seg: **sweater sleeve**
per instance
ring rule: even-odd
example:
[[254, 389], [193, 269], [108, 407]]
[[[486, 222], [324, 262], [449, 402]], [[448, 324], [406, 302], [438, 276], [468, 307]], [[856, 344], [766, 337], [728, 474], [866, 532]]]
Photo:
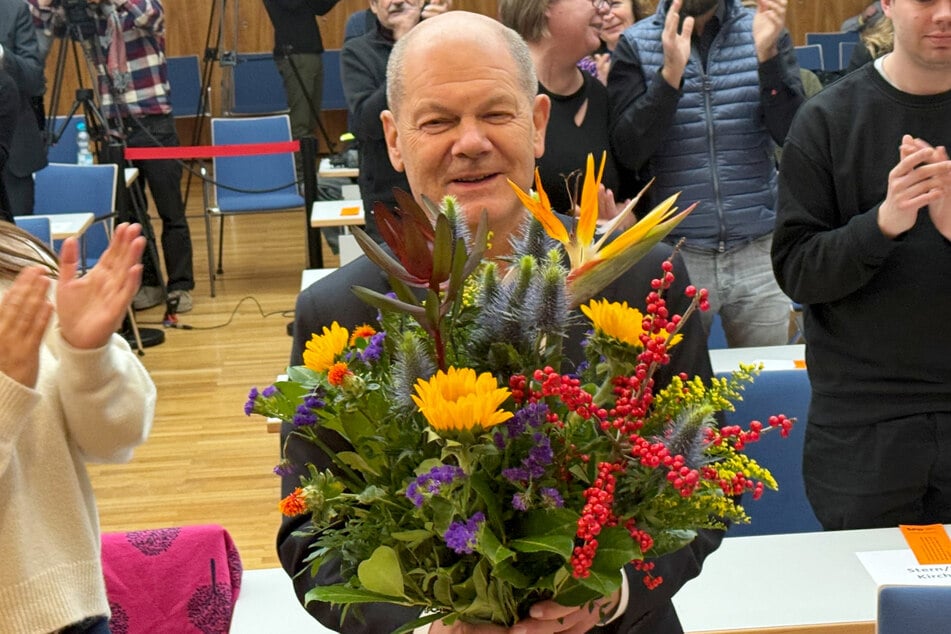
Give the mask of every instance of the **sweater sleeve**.
[[79, 350], [65, 343], [57, 328], [50, 338], [55, 342], [60, 364], [58, 371], [58, 394], [68, 430], [85, 458], [92, 461], [105, 462], [121, 462], [131, 458], [132, 449], [146, 440], [153, 419], [156, 400], [156, 389], [148, 373], [132, 352], [127, 342], [118, 335], [113, 335], [109, 343], [101, 348], [92, 350]]
[[672, 125], [682, 93], [680, 87], [674, 88], [658, 73], [650, 78], [644, 77], [644, 71], [637, 53], [626, 37], [621, 37], [613, 54], [607, 85], [610, 113], [610, 132], [611, 146], [618, 161], [629, 170], [638, 170], [643, 167], [658, 148]]
[[824, 123], [818, 119], [822, 113], [814, 109], [800, 114], [794, 123], [783, 151], [780, 172], [776, 226], [772, 246], [773, 267], [779, 285], [794, 301], [810, 304], [832, 302], [851, 294], [869, 282], [897, 244], [883, 235], [877, 226], [878, 206], [868, 210], [859, 210], [842, 225], [839, 220], [843, 210], [838, 209], [832, 165], [827, 152], [823, 153], [818, 148], [831, 141], [818, 138]]

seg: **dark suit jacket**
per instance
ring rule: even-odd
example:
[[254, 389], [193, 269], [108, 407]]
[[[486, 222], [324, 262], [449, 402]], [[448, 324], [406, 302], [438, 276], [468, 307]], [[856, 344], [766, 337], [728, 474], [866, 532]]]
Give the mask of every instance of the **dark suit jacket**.
[[[648, 590], [641, 581], [642, 575], [628, 567], [630, 597], [625, 614], [611, 624], [594, 631], [612, 633], [679, 634], [682, 630], [670, 599], [685, 582], [698, 575], [704, 558], [719, 546], [724, 531], [703, 531], [689, 546], [657, 560], [654, 574], [664, 577], [664, 583], [654, 590]], [[366, 305], [349, 291], [355, 284], [383, 292], [389, 292], [387, 281], [376, 265], [361, 257], [301, 292], [297, 300], [291, 365], [302, 364], [302, 350], [312, 334], [335, 320], [348, 328], [365, 323], [375, 323], [377, 310]], [[313, 579], [304, 562], [310, 551], [310, 539], [293, 535], [294, 531], [307, 528], [309, 518], [285, 518], [278, 535], [278, 551], [283, 566], [293, 580], [300, 601], [313, 586], [337, 583], [341, 580], [334, 566], [326, 564]], [[349, 634], [377, 634], [390, 631], [418, 617], [418, 610], [383, 604], [363, 605], [364, 622], [351, 615], [341, 625], [339, 608], [315, 602], [304, 607], [327, 627]], [[670, 254], [670, 246], [658, 245], [654, 250], [601, 293], [601, 297], [627, 302], [642, 309], [652, 280], [661, 274], [661, 264]], [[706, 342], [699, 319], [692, 318], [684, 329], [684, 341], [672, 349], [672, 362], [657, 375], [657, 386], [665, 386], [674, 373], [683, 372], [708, 378], [712, 375]], [[309, 443], [292, 436], [286, 446], [286, 455], [294, 464], [315, 463], [321, 470], [331, 467], [329, 459]], [[666, 296], [670, 310], [682, 314], [687, 302], [682, 293], [688, 282], [685, 266], [678, 257], [675, 261], [676, 282]], [[579, 343], [586, 327], [580, 323], [570, 333], [564, 350], [571, 359], [582, 360]], [[284, 496], [299, 485], [299, 476], [284, 477], [283, 488]], [[328, 434], [324, 439], [335, 450], [344, 449], [338, 435]], [[287, 428], [281, 436], [287, 439]]]
[[23, 177], [27, 176], [47, 165], [46, 150], [31, 103], [31, 96], [42, 94], [45, 84], [43, 63], [40, 53], [35, 30], [27, 3], [23, 0], [0, 0], [0, 42], [4, 49], [3, 66], [14, 79], [20, 93], [20, 104], [16, 126], [6, 167], [12, 175]]
[[[20, 99], [16, 84], [12, 77], [0, 66], [0, 173], [7, 160], [18, 116]], [[0, 217], [12, 221], [12, 212], [9, 207], [3, 180], [0, 177]]]

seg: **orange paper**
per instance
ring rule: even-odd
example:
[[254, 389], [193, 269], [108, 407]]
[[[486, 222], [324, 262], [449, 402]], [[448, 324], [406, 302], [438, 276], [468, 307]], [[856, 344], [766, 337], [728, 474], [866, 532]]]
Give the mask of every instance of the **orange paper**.
[[801, 360], [798, 359], [794, 360], [794, 367], [797, 369], [806, 369], [806, 364], [805, 360]]
[[359, 215], [360, 211], [360, 207], [353, 206], [351, 207], [345, 207], [341, 209], [341, 216], [350, 216]]
[[900, 525], [899, 527], [905, 539], [920, 565], [930, 565], [951, 564], [951, 541], [943, 525], [939, 524], [932, 525]]

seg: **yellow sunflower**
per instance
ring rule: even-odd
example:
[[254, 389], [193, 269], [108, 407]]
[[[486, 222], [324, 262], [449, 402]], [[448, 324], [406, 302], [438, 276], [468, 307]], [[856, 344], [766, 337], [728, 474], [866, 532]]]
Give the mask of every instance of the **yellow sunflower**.
[[372, 338], [376, 334], [376, 330], [371, 326], [367, 324], [364, 324], [355, 328], [349, 340], [349, 346], [355, 346], [358, 340], [362, 338], [368, 340]]
[[[580, 307], [581, 311], [587, 316], [596, 332], [618, 340], [628, 345], [643, 348], [640, 338], [643, 332], [643, 314], [636, 308], [629, 306], [627, 302], [610, 302], [605, 299], [599, 300], [592, 300], [587, 304]], [[675, 345], [681, 340], [682, 335], [677, 334], [667, 342], [669, 347]]]
[[431, 426], [437, 430], [473, 430], [478, 427], [484, 430], [501, 423], [512, 417], [513, 413], [498, 409], [510, 394], [508, 389], [499, 387], [494, 377], [487, 372], [477, 376], [473, 369], [450, 367], [447, 372], [440, 371], [427, 381], [422, 379], [418, 380], [412, 398]]
[[306, 348], [303, 354], [304, 365], [308, 368], [317, 372], [322, 372], [327, 370], [336, 362], [337, 358], [345, 349], [349, 340], [349, 331], [334, 321], [329, 328], [324, 326], [322, 334], [313, 334], [311, 340], [306, 343]]

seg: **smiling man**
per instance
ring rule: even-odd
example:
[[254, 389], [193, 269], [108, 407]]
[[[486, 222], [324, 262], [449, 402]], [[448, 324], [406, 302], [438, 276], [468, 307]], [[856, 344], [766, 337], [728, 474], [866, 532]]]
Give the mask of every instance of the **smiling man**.
[[825, 529], [853, 529], [951, 522], [951, 330], [945, 325], [951, 309], [951, 169], [947, 148], [951, 141], [951, 0], [882, 0], [883, 11], [894, 22], [894, 50], [819, 93], [803, 106], [792, 126], [784, 148], [779, 183], [779, 207], [772, 256], [778, 282], [793, 299], [804, 304], [807, 359], [812, 395], [803, 459], [806, 493]]
[[[529, 51], [519, 35], [486, 16], [454, 11], [421, 23], [395, 45], [387, 70], [389, 110], [382, 112], [382, 123], [392, 167], [405, 172], [415, 196], [441, 200], [447, 193], [455, 196], [474, 226], [485, 209], [493, 236], [489, 257], [504, 256], [528, 215], [508, 182], [509, 178], [525, 190], [532, 186], [535, 160], [543, 151], [550, 104], [548, 96], [536, 94], [538, 85]], [[703, 559], [719, 545], [723, 531], [702, 531], [689, 546], [655, 561], [654, 573], [665, 581], [657, 590], [648, 590], [632, 567], [626, 572], [624, 590], [602, 600], [606, 622], [595, 631], [662, 634], [683, 632], [669, 598], [682, 584], [699, 573]], [[377, 310], [355, 298], [350, 289], [357, 284], [384, 293], [390, 290], [383, 273], [363, 256], [303, 291], [297, 301], [291, 364], [299, 365], [309, 336], [336, 321], [348, 328], [375, 321]], [[580, 634], [598, 626], [600, 611], [561, 606], [549, 601], [534, 605], [530, 617], [508, 630], [494, 626], [432, 623], [431, 633], [450, 631], [467, 634], [554, 634]], [[285, 518], [278, 536], [279, 557], [301, 600], [313, 586], [339, 582], [339, 571], [328, 563], [311, 577], [307, 561], [315, 538], [304, 533], [311, 524], [307, 516]], [[353, 614], [343, 619], [339, 607], [315, 601], [305, 606], [323, 625], [348, 634], [388, 632], [417, 618], [419, 610], [379, 604], [364, 607], [362, 620]], [[604, 298], [643, 307], [644, 299], [670, 250], [661, 244], [602, 292]], [[657, 374], [657, 386], [665, 385], [672, 374], [682, 372], [707, 378], [712, 373], [699, 319], [687, 321], [684, 342], [677, 346], [670, 365]], [[284, 427], [285, 457], [296, 466], [311, 463], [322, 470], [333, 466], [326, 454]], [[668, 295], [671, 311], [681, 313], [686, 309], [685, 286], [689, 283], [681, 261], [675, 259], [676, 280]], [[565, 351], [576, 362], [581, 361], [582, 326], [569, 331]], [[343, 450], [339, 436], [321, 429], [321, 437], [333, 450]], [[299, 485], [298, 474], [284, 476], [282, 488], [285, 495]]]

